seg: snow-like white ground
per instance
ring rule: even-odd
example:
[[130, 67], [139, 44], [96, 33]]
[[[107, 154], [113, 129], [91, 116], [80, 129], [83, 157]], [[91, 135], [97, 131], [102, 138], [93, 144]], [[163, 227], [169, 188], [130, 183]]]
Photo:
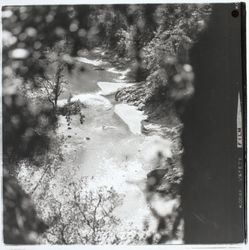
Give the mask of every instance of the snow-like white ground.
[[126, 87], [128, 87], [134, 85], [134, 83], [130, 83], [116, 82], [97, 82], [97, 84], [101, 90], [101, 95], [110, 95], [115, 93], [120, 89]]
[[76, 57], [75, 59], [80, 62], [88, 64], [95, 66], [105, 65], [104, 64], [106, 63], [102, 61], [103, 60], [95, 59], [88, 59], [84, 57]]
[[115, 105], [114, 110], [117, 115], [127, 124], [131, 132], [135, 134], [141, 134], [141, 121], [147, 118], [147, 117], [143, 112], [138, 110], [137, 107], [122, 103], [123, 104], [119, 104]]
[[145, 182], [147, 171], [144, 167], [141, 156], [141, 148], [144, 141], [144, 136], [136, 135], [131, 133], [123, 121], [115, 114], [113, 109], [107, 110], [100, 110], [93, 106], [86, 109], [84, 113], [86, 120], [83, 125], [79, 125], [79, 120], [77, 116], [73, 117], [70, 130], [67, 129], [67, 122], [65, 118], [61, 116], [59, 121], [60, 125], [58, 133], [66, 138], [65, 146], [63, 149], [63, 154], [67, 160], [65, 163], [65, 169], [70, 165], [79, 166], [79, 170], [76, 176], [87, 177], [91, 179], [88, 186], [88, 190], [95, 190], [104, 186], [110, 188], [112, 187], [123, 199], [123, 204], [115, 209], [115, 215], [120, 218], [123, 226], [129, 227], [128, 224], [133, 223], [133, 227], [141, 229], [146, 218], [150, 217], [150, 210], [146, 202], [144, 193]]
[[[97, 93], [87, 93], [83, 94], [75, 95], [71, 98], [71, 101], [79, 101], [88, 107], [93, 107], [106, 109], [110, 109], [112, 106], [111, 102], [106, 98], [102, 96], [101, 96], [99, 92], [95, 92]], [[67, 102], [67, 99], [61, 99], [63, 100], [59, 100], [57, 104], [60, 107], [64, 106]]]
[[[122, 87], [128, 86], [128, 84], [115, 82], [118, 79], [113, 79], [114, 82], [106, 82], [96, 82], [102, 91], [89, 93], [83, 93], [73, 96], [71, 100], [76, 101], [78, 100], [88, 107], [82, 110], [86, 118], [84, 123], [80, 124], [78, 116], [72, 116], [72, 120], [69, 129], [66, 118], [62, 116], [59, 117], [59, 123], [58, 134], [64, 137], [64, 142], [62, 148], [62, 152], [65, 159], [61, 164], [60, 168], [53, 179], [54, 187], [51, 191], [55, 194], [61, 192], [62, 188], [68, 188], [65, 179], [72, 181], [81, 177], [86, 177], [90, 179], [87, 189], [92, 190], [105, 186], [108, 187], [113, 187], [123, 199], [123, 204], [115, 209], [115, 215], [121, 219], [120, 227], [135, 228], [141, 231], [143, 228], [145, 220], [152, 220], [153, 218], [146, 200], [145, 191], [145, 181], [148, 173], [154, 166], [155, 157], [159, 151], [167, 157], [171, 156], [170, 142], [157, 136], [145, 136], [141, 134], [141, 121], [147, 117], [134, 106], [121, 103], [113, 106], [110, 100], [102, 95], [107, 95], [113, 93], [118, 89]], [[170, 213], [174, 202], [167, 207], [166, 203], [162, 204], [156, 200], [155, 205], [163, 208], [162, 212]], [[99, 60], [90, 60], [86, 58], [81, 58], [82, 63], [90, 63], [93, 65], [101, 65]], [[33, 175], [32, 180], [38, 181], [42, 171], [37, 170]], [[117, 78], [124, 77], [128, 71], [124, 72], [117, 71]], [[67, 99], [59, 100], [58, 105], [61, 106], [66, 105]], [[21, 174], [26, 182], [25, 178], [30, 175], [29, 170], [26, 174], [24, 169]], [[112, 73], [116, 70], [112, 68]], [[30, 171], [34, 171], [32, 167]]]
[[[80, 175], [83, 176], [94, 177], [89, 184], [88, 188], [93, 190], [102, 186], [113, 187], [120, 195], [124, 197], [123, 204], [115, 210], [115, 215], [121, 218], [122, 225], [132, 223], [136, 227], [142, 229], [145, 220], [150, 214], [150, 210], [147, 204], [144, 192], [146, 176], [148, 169], [145, 170], [140, 150], [143, 144], [145, 137], [141, 135], [141, 121], [146, 118], [142, 111], [137, 110], [136, 106], [132, 106], [125, 104], [117, 104], [112, 107], [108, 97], [100, 96], [114, 94], [118, 89], [133, 85], [135, 83], [115, 82], [117, 79], [124, 78], [128, 71], [120, 71], [113, 69], [106, 70], [115, 73], [117, 78], [110, 82], [96, 82], [101, 91], [93, 93], [83, 93], [72, 97], [72, 101], [78, 100], [88, 106], [83, 112], [86, 117], [86, 122], [80, 126], [77, 116], [73, 118], [70, 131], [67, 128], [65, 117], [60, 117], [60, 122], [59, 133], [65, 136], [68, 146], [63, 149], [64, 154], [74, 159], [74, 164], [79, 165]], [[68, 101], [65, 99], [59, 101], [58, 105], [62, 106]], [[90, 61], [83, 59], [85, 63]], [[92, 62], [97, 66], [98, 62]], [[85, 140], [88, 136], [91, 140]]]
[[129, 69], [123, 70], [119, 70], [115, 68], [110, 68], [106, 69], [107, 72], [116, 73], [114, 74], [119, 74], [119, 75], [116, 80], [117, 81], [119, 82], [120, 80], [121, 82], [125, 80], [126, 76], [131, 70]]

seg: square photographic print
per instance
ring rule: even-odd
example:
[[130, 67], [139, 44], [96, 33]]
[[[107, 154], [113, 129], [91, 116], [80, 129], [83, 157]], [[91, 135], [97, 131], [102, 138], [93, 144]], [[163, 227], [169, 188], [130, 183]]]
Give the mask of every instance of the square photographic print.
[[220, 3], [106, 4], [39, 5], [1, 5], [2, 37], [2, 124], [3, 240], [6, 245], [32, 245], [37, 244], [56, 245], [116, 245], [217, 244], [244, 243], [246, 239], [246, 177], [245, 173], [246, 141], [246, 56], [245, 33], [245, 3]]

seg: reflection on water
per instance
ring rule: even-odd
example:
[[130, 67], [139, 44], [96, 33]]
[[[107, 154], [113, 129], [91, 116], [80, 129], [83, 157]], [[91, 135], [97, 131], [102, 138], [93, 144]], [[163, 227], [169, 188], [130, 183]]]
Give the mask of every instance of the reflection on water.
[[78, 66], [74, 69], [73, 69], [71, 74], [67, 73], [67, 78], [69, 83], [66, 90], [60, 97], [60, 99], [68, 98], [70, 92], [74, 95], [83, 93], [100, 91], [99, 90], [99, 88], [96, 83], [99, 81], [112, 81], [115, 76], [115, 74], [104, 70], [95, 70], [93, 66], [88, 64], [85, 64], [81, 63], [83, 64]]

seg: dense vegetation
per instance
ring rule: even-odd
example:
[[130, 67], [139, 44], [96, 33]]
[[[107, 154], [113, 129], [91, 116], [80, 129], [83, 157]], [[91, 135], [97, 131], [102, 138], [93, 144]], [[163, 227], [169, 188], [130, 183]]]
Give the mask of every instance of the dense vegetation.
[[[171, 4], [167, 5], [116, 5], [90, 6], [86, 5], [76, 6], [37, 6], [3, 7], [3, 126], [4, 192], [4, 207], [6, 216], [5, 225], [6, 242], [11, 242], [11, 233], [13, 229], [7, 226], [13, 224], [19, 238], [19, 242], [31, 243], [26, 231], [42, 232], [45, 228], [26, 224], [25, 231], [18, 223], [14, 223], [16, 216], [22, 218], [30, 217], [21, 206], [21, 202], [16, 203], [18, 215], [12, 216], [16, 211], [8, 208], [12, 207], [10, 190], [19, 190], [18, 186], [11, 181], [9, 176], [15, 176], [19, 161], [26, 160], [33, 161], [34, 166], [42, 168], [59, 165], [54, 163], [55, 157], [61, 156], [59, 147], [60, 143], [56, 135], [57, 117], [60, 112], [67, 114], [72, 111], [78, 113], [82, 122], [84, 115], [77, 111], [79, 104], [71, 104], [69, 99], [68, 107], [61, 110], [57, 108], [58, 98], [68, 83], [64, 77], [65, 72], [70, 74], [75, 66], [74, 57], [81, 56], [84, 51], [99, 47], [106, 51], [105, 58], [119, 67], [130, 66], [129, 79], [140, 83], [117, 93], [116, 99], [134, 104], [149, 114], [149, 118], [155, 121], [164, 114], [163, 118], [167, 117], [167, 126], [172, 127], [179, 125], [176, 114], [180, 112], [185, 103], [191, 96], [194, 90], [193, 83], [194, 75], [189, 59], [189, 51], [192, 45], [197, 41], [199, 33], [205, 28], [211, 11], [210, 6], [193, 4], [188, 5]], [[55, 243], [73, 243], [78, 242], [96, 244], [102, 241], [99, 237], [104, 221], [99, 221], [98, 233], [92, 224], [88, 225], [92, 231], [92, 238], [85, 238], [78, 235], [73, 235], [74, 239], [69, 238], [70, 228], [60, 220], [54, 220], [61, 214], [64, 204], [56, 204], [53, 219], [53, 225], [58, 224], [56, 231], [50, 224], [48, 241]], [[106, 191], [103, 195], [103, 199], [98, 196], [90, 198], [100, 202], [107, 202], [111, 195], [113, 199], [117, 199], [115, 192]], [[76, 195], [71, 202], [75, 217], [79, 213], [82, 203]], [[107, 223], [117, 223], [116, 219], [107, 215]], [[117, 244], [122, 241], [114, 235], [113, 242]], [[48, 158], [46, 154], [52, 148], [57, 150], [51, 150]], [[168, 241], [167, 237], [160, 242]], [[42, 93], [38, 97], [37, 92]], [[23, 199], [27, 198], [23, 193]], [[114, 208], [110, 208], [111, 213]]]

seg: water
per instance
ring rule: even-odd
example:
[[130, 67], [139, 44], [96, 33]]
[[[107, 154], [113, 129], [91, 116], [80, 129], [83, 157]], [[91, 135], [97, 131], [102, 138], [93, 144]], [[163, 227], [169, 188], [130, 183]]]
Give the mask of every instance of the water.
[[[143, 160], [141, 154], [141, 146], [144, 141], [144, 136], [132, 134], [128, 127], [114, 112], [114, 107], [117, 103], [114, 98], [114, 94], [106, 97], [113, 106], [109, 108], [99, 105], [91, 105], [84, 109], [85, 121], [82, 126], [77, 116], [73, 117], [69, 130], [67, 126], [65, 117], [61, 117], [59, 131], [67, 138], [64, 146], [71, 156], [70, 161], [73, 159], [73, 164], [80, 167], [77, 175], [83, 177], [90, 177], [91, 181], [90, 185], [94, 188], [104, 186], [113, 187], [118, 193], [124, 197], [123, 204], [115, 210], [115, 215], [119, 217], [123, 223], [132, 223], [141, 229], [145, 218], [149, 212], [144, 196], [143, 189], [138, 185], [129, 183], [136, 181], [141, 182], [146, 178], [146, 171], [143, 165]], [[61, 98], [67, 98], [69, 91], [74, 95], [90, 93], [97, 96], [100, 90], [97, 84], [98, 81], [111, 82], [115, 82], [120, 74], [103, 71], [105, 70], [97, 71], [90, 65], [84, 64], [85, 72], [80, 72], [76, 69], [70, 77], [71, 87], [64, 94]]]
[[[66, 87], [66, 91], [61, 94], [60, 99], [68, 98], [70, 92], [74, 95], [84, 93], [92, 93], [100, 90], [96, 83], [99, 81], [103, 81], [104, 78], [106, 82], [107, 81], [111, 81], [115, 78], [115, 74], [108, 72], [104, 70], [95, 70], [93, 66], [88, 64], [82, 63], [81, 66], [77, 66], [74, 70], [73, 69], [71, 74], [66, 74], [66, 80], [67, 78], [69, 84]], [[82, 73], [80, 69], [80, 68], [83, 67], [84, 71]]]
[[[51, 169], [52, 178], [45, 176], [43, 182], [32, 195], [37, 206], [41, 208], [41, 218], [48, 216], [50, 201], [58, 201], [63, 204], [68, 202], [67, 197], [70, 192], [70, 185], [85, 177], [87, 185], [82, 192], [93, 191], [106, 187], [113, 188], [123, 200], [122, 204], [115, 208], [114, 215], [121, 220], [114, 230], [121, 233], [125, 231], [132, 234], [136, 231], [143, 232], [145, 220], [149, 226], [148, 232], [153, 232], [157, 231], [157, 221], [152, 214], [145, 198], [145, 186], [147, 175], [158, 163], [158, 150], [166, 157], [172, 157], [171, 142], [159, 136], [146, 136], [135, 132], [131, 125], [130, 121], [136, 121], [135, 125], [139, 130], [139, 120], [137, 116], [137, 112], [133, 112], [132, 108], [115, 101], [114, 95], [100, 96], [100, 89], [97, 84], [98, 81], [116, 83], [125, 75], [117, 72], [97, 71], [90, 64], [82, 63], [86, 71], [79, 71], [80, 66], [73, 70], [72, 74], [67, 76], [70, 84], [59, 100], [65, 104], [70, 93], [72, 93], [72, 100], [78, 98], [87, 106], [81, 110], [86, 119], [82, 125], [78, 115], [71, 116], [70, 125], [65, 116], [59, 116], [57, 135], [62, 141], [63, 161], [57, 161]], [[18, 177], [18, 181], [23, 185], [25, 192], [30, 193], [43, 175], [43, 168], [36, 168], [22, 163]], [[172, 213], [174, 207], [179, 201], [168, 202], [157, 197], [150, 201], [150, 206], [167, 213]], [[46, 198], [40, 200], [40, 195]]]

